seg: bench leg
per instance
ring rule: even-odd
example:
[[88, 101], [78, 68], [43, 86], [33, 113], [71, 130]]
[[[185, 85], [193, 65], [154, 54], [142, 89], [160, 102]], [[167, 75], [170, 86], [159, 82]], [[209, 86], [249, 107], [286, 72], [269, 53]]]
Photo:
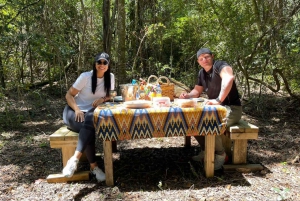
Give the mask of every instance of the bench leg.
[[234, 140], [233, 143], [233, 148], [232, 163], [235, 164], [243, 164], [247, 163], [247, 140]]
[[191, 145], [191, 136], [185, 136], [185, 140], [184, 145], [186, 147], [190, 147]]
[[68, 160], [74, 155], [75, 149], [77, 147], [71, 146], [63, 146], [62, 149], [62, 157], [63, 167], [65, 167], [67, 163]]
[[209, 177], [213, 177], [214, 175], [214, 163], [215, 145], [215, 136], [213, 135], [206, 135], [205, 138], [205, 152], [204, 163], [204, 167], [207, 179]]
[[113, 174], [113, 166], [112, 149], [112, 141], [105, 141], [103, 142], [104, 158], [105, 173], [106, 177], [106, 185], [108, 186], [112, 186], [114, 185]]

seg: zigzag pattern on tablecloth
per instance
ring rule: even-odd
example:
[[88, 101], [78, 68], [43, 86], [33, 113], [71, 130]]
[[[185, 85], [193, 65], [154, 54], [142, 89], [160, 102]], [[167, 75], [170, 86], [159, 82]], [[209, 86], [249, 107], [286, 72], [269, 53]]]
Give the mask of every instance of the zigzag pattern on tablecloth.
[[173, 108], [170, 108], [169, 111], [164, 127], [165, 137], [169, 137], [182, 136], [186, 134], [187, 128], [188, 127], [184, 116], [181, 108], [177, 107]]
[[150, 116], [150, 122], [152, 123], [154, 130], [153, 134], [151, 135], [154, 137], [165, 137], [164, 128], [165, 122], [166, 122], [169, 110], [169, 108], [155, 108], [157, 109], [152, 108], [147, 110], [148, 112], [153, 114], [148, 116]]
[[139, 139], [148, 138], [152, 138], [152, 134], [154, 129], [148, 113], [146, 109], [138, 109], [140, 110], [135, 110], [133, 117], [132, 123], [130, 128], [130, 132], [132, 135], [132, 139]]
[[209, 135], [207, 134], [219, 135], [222, 127], [222, 123], [220, 119], [216, 108], [214, 107], [209, 106], [205, 106], [201, 115], [198, 126], [198, 130], [202, 129], [201, 130], [201, 134], [200, 132], [199, 135]]
[[206, 106], [199, 108], [180, 108], [178, 107], [162, 108], [132, 109], [127, 109], [123, 107], [118, 108], [100, 107], [97, 108], [94, 113], [94, 121], [96, 132], [102, 140], [118, 140], [137, 139], [157, 137], [189, 136], [202, 135], [202, 136], [209, 135], [220, 135], [226, 130], [226, 123], [224, 120], [226, 116], [226, 108], [214, 106]]
[[184, 115], [185, 120], [187, 125], [188, 125], [188, 130], [186, 132], [187, 136], [188, 134], [197, 133], [198, 133], [198, 129], [200, 115], [201, 115], [203, 111], [198, 109], [192, 108], [187, 108], [184, 110], [188, 111], [188, 115], [187, 113], [183, 113]]
[[120, 132], [120, 131], [115, 120], [114, 115], [113, 115], [111, 110], [109, 109], [102, 109], [98, 114], [98, 119], [97, 124], [98, 126], [96, 132], [97, 134], [98, 132], [103, 139], [107, 139], [111, 141], [113, 140], [117, 140], [119, 138], [117, 137]]
[[130, 109], [126, 109], [122, 108], [124, 109], [117, 109], [115, 113], [114, 114], [116, 120], [119, 127], [120, 131], [119, 135], [117, 136], [119, 140], [121, 140], [132, 139], [132, 135], [129, 132], [130, 128], [132, 124], [134, 112], [135, 110]]

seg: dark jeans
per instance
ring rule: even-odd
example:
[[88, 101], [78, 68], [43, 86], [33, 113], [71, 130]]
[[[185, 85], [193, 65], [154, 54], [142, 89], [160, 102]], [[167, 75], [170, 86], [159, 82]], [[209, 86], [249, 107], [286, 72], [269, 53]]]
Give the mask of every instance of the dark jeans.
[[82, 153], [85, 152], [86, 155], [89, 162], [90, 163], [94, 163], [96, 162], [95, 149], [95, 143], [96, 139], [95, 134], [95, 130], [93, 122], [93, 113], [95, 109], [95, 108], [90, 109], [90, 110], [85, 113], [85, 118], [84, 122], [76, 122], [75, 119], [75, 112], [70, 106], [66, 105], [63, 112], [63, 120], [70, 130], [74, 131], [79, 133], [78, 141], [77, 145], [76, 150]]

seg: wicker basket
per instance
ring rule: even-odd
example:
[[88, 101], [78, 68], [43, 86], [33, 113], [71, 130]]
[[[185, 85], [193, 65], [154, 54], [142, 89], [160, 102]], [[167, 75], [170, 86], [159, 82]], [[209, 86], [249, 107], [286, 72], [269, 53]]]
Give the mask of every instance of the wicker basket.
[[[149, 76], [149, 77], [147, 81], [147, 85], [153, 86], [154, 85], [160, 84], [160, 86], [162, 90], [162, 96], [165, 97], [169, 97], [172, 102], [174, 99], [174, 94], [175, 96], [174, 89], [174, 84], [170, 82], [168, 78], [164, 76], [158, 77], [154, 75]], [[165, 81], [167, 82], [163, 82], [163, 80]], [[152, 83], [151, 81], [152, 79]]]
[[[159, 78], [158, 77], [154, 75], [150, 75], [148, 78], [147, 83], [147, 85], [157, 85], [158, 83]], [[154, 81], [150, 82], [151, 80], [151, 78], [155, 78], [153, 79], [152, 80]]]
[[[167, 97], [169, 97], [172, 102], [174, 99], [174, 84], [170, 82], [168, 78], [164, 76], [162, 76], [158, 78], [158, 83], [159, 83], [162, 90], [162, 96]], [[163, 80], [167, 81], [165, 82], [161, 81]]]

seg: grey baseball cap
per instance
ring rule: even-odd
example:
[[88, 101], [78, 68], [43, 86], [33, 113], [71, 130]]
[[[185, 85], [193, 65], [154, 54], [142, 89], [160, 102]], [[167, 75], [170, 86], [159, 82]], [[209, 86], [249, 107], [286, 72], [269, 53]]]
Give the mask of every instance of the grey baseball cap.
[[212, 53], [210, 49], [206, 48], [202, 48], [198, 50], [197, 53], [197, 58], [202, 54], [211, 54], [212, 56]]

